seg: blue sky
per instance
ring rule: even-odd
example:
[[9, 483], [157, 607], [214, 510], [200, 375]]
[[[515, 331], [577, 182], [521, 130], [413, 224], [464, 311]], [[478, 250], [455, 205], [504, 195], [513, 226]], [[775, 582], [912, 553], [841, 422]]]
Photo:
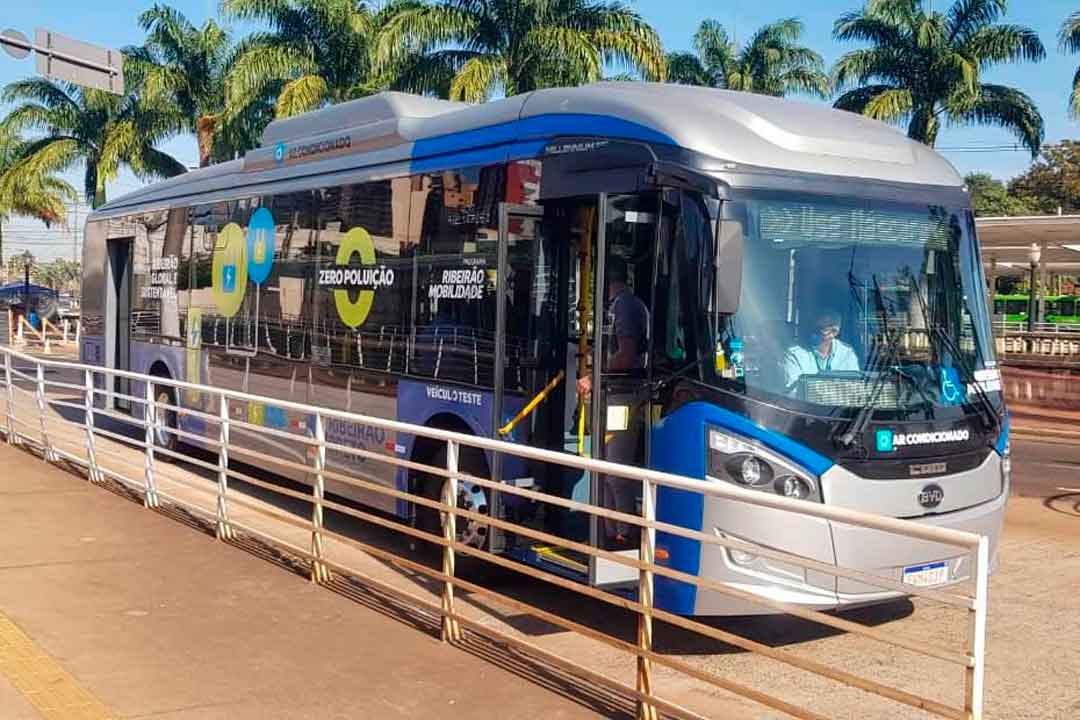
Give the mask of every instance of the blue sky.
[[[828, 65], [853, 45], [842, 45], [831, 40], [832, 23], [839, 14], [860, 7], [861, 0], [628, 0], [659, 31], [667, 50], [689, 50], [692, 36], [703, 17], [719, 20], [740, 38], [745, 38], [762, 24], [780, 18], [796, 16], [805, 22], [805, 43], [822, 54]], [[1047, 142], [1080, 136], [1080, 124], [1066, 116], [1066, 102], [1072, 77], [1080, 61], [1080, 55], [1070, 57], [1057, 53], [1056, 32], [1065, 16], [1080, 8], [1080, 0], [1011, 0], [1006, 21], [1030, 26], [1038, 32], [1048, 50], [1048, 58], [1039, 64], [1021, 63], [995, 68], [984, 76], [985, 81], [1016, 86], [1031, 95], [1044, 115]], [[145, 0], [29, 0], [9, 0], [0, 14], [0, 25], [31, 34], [36, 25], [91, 42], [116, 47], [140, 42], [142, 35], [134, 20], [139, 12], [152, 4]], [[1031, 160], [1025, 151], [970, 151], [974, 148], [1012, 144], [1012, 136], [1000, 128], [946, 128], [939, 134], [938, 147], [963, 172], [983, 169], [1004, 180], [1023, 171]], [[190, 20], [200, 23], [215, 12], [217, 0], [174, 0], [168, 3], [181, 10]], [[32, 59], [17, 61], [0, 54], [0, 85], [33, 73]], [[185, 137], [170, 141], [162, 147], [186, 164], [195, 164], [198, 158], [193, 138]], [[126, 173], [108, 190], [113, 197], [137, 186], [140, 182]], [[926, 0], [944, 8], [949, 0]]]

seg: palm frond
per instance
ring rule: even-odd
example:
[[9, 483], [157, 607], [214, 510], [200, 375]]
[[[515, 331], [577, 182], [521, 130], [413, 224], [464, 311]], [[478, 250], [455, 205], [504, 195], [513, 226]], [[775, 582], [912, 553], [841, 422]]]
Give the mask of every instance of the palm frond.
[[667, 64], [666, 77], [668, 82], [687, 85], [709, 86], [713, 84], [712, 79], [699, 58], [692, 53], [685, 52], [669, 53], [666, 59]]
[[1035, 104], [1029, 96], [1017, 89], [995, 84], [983, 84], [980, 88], [980, 95], [978, 99], [966, 113], [954, 115], [950, 118], [953, 123], [964, 123], [973, 122], [986, 125], [993, 125], [1009, 130], [1030, 151], [1033, 158], [1037, 156], [1043, 141], [1045, 132], [1043, 119]]
[[870, 97], [862, 109], [862, 114], [877, 120], [888, 122], [896, 122], [909, 115], [913, 109], [913, 96], [909, 89], [894, 88], [879, 92]]
[[1045, 59], [1046, 51], [1037, 33], [1030, 29], [1019, 25], [995, 25], [981, 28], [971, 34], [961, 46], [961, 51], [978, 60], [982, 67], [1002, 62], [1029, 61], [1037, 62]]
[[1080, 51], [1080, 11], [1076, 11], [1069, 15], [1063, 23], [1058, 33], [1059, 47], [1062, 52], [1075, 53]]
[[947, 14], [948, 19], [947, 26], [950, 42], [958, 42], [962, 44], [973, 33], [984, 27], [994, 24], [1007, 10], [1007, 0], [956, 0], [950, 8]]
[[1069, 102], [1069, 108], [1070, 116], [1075, 119], [1080, 118], [1080, 67], [1074, 74]]
[[410, 53], [425, 52], [446, 45], [458, 45], [471, 50], [478, 49], [470, 46], [470, 36], [478, 29], [478, 17], [466, 7], [455, 5], [408, 7], [391, 17], [380, 30], [374, 44], [372, 56], [377, 68], [391, 67], [402, 63]]
[[73, 137], [58, 135], [52, 135], [28, 141], [22, 149], [19, 163], [24, 173], [49, 174], [62, 172], [71, 168], [79, 161], [81, 155], [79, 139]]
[[319, 108], [325, 102], [328, 96], [329, 89], [325, 80], [320, 75], [309, 74], [300, 77], [287, 83], [279, 94], [275, 107], [277, 117], [288, 117]]
[[471, 102], [483, 102], [487, 100], [493, 90], [500, 85], [505, 86], [509, 81], [506, 64], [503, 58], [493, 55], [477, 55], [466, 62], [454, 78], [450, 87], [450, 99]]
[[651, 81], [660, 81], [664, 80], [665, 64], [665, 56], [658, 38], [654, 36], [643, 36], [633, 33], [618, 33], [604, 30], [591, 33], [590, 39], [599, 51], [604, 61], [631, 68], [640, 73], [644, 79]]
[[834, 102], [833, 107], [837, 109], [863, 114], [867, 106], [874, 98], [883, 93], [895, 91], [901, 89], [891, 85], [877, 84], [875, 85], [866, 85], [845, 92]]
[[258, 100], [265, 92], [268, 86], [276, 81], [287, 82], [298, 77], [316, 72], [317, 68], [311, 57], [301, 46], [271, 43], [252, 45], [240, 56], [232, 67], [227, 78], [226, 93], [227, 104], [236, 107], [242, 107]]

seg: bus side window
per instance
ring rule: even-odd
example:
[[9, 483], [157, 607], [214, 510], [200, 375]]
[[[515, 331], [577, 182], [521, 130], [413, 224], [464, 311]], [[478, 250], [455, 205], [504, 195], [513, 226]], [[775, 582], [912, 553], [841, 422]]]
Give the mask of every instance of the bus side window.
[[317, 397], [320, 404], [349, 409], [351, 378], [383, 387], [396, 385], [391, 375], [403, 372], [406, 362], [407, 335], [405, 328], [408, 305], [406, 291], [410, 282], [411, 264], [400, 257], [409, 213], [395, 212], [395, 205], [408, 202], [407, 185], [389, 180], [326, 188], [318, 196], [318, 250], [316, 274], [313, 289], [313, 360], [316, 367], [352, 368], [347, 372], [317, 370], [320, 389], [337, 387], [345, 392], [331, 392]]
[[176, 304], [176, 277], [171, 258], [165, 254], [166, 234], [169, 212], [159, 211], [132, 217], [132, 224], [135, 230], [132, 252], [132, 307], [131, 318], [132, 340], [156, 342], [165, 337], [175, 338], [179, 335], [178, 314]]
[[[494, 383], [494, 333], [496, 317], [495, 292], [498, 230], [498, 203], [504, 192], [505, 170], [501, 165], [420, 175], [413, 178], [409, 235], [416, 240], [414, 260], [416, 269], [415, 290], [412, 295], [410, 374], [490, 388]], [[508, 359], [511, 344], [508, 338]]]

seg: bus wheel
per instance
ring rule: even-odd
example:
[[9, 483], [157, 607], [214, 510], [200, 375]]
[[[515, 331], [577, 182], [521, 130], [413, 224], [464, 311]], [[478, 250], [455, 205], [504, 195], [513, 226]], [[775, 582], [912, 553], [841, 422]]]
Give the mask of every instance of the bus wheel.
[[[476, 519], [458, 516], [456, 524], [456, 539], [459, 543], [486, 551], [489, 546], [490, 527], [485, 523]], [[484, 488], [464, 480], [458, 480], [457, 507], [486, 516], [489, 511], [488, 494]], [[415, 524], [417, 528], [431, 534], [443, 535], [444, 513], [429, 507], [416, 505]], [[481, 451], [470, 448], [462, 448], [459, 467], [463, 473], [479, 477], [487, 477], [486, 461]], [[427, 499], [442, 500], [446, 478], [434, 475], [424, 475], [420, 480], [419, 494]], [[442, 446], [427, 463], [435, 467], [445, 467], [447, 458], [446, 446]], [[432, 543], [433, 548], [439, 548]]]
[[[171, 452], [178, 452], [180, 445], [180, 440], [176, 432], [178, 428], [178, 411], [164, 406], [176, 406], [173, 390], [165, 386], [155, 386], [154, 393], [156, 404], [152, 434], [155, 447]], [[176, 460], [174, 456], [165, 453], [161, 458], [169, 462]]]

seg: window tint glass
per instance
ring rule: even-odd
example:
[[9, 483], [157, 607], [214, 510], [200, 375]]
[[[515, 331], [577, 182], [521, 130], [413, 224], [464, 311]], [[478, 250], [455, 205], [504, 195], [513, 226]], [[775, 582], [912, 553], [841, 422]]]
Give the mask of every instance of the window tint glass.
[[412, 294], [413, 320], [410, 371], [421, 376], [450, 380], [488, 387], [493, 386], [494, 333], [496, 318], [495, 288], [497, 264], [498, 206], [506, 181], [505, 167], [494, 166], [424, 175], [413, 179], [413, 207], [422, 207], [422, 212], [412, 213], [419, 224], [418, 245], [414, 259], [416, 270], [416, 291]]
[[412, 263], [402, 259], [402, 245], [407, 241], [408, 185], [387, 180], [327, 189], [319, 194], [318, 261], [313, 309], [312, 360], [321, 366], [346, 365], [384, 372], [404, 372], [406, 362], [409, 277]]

